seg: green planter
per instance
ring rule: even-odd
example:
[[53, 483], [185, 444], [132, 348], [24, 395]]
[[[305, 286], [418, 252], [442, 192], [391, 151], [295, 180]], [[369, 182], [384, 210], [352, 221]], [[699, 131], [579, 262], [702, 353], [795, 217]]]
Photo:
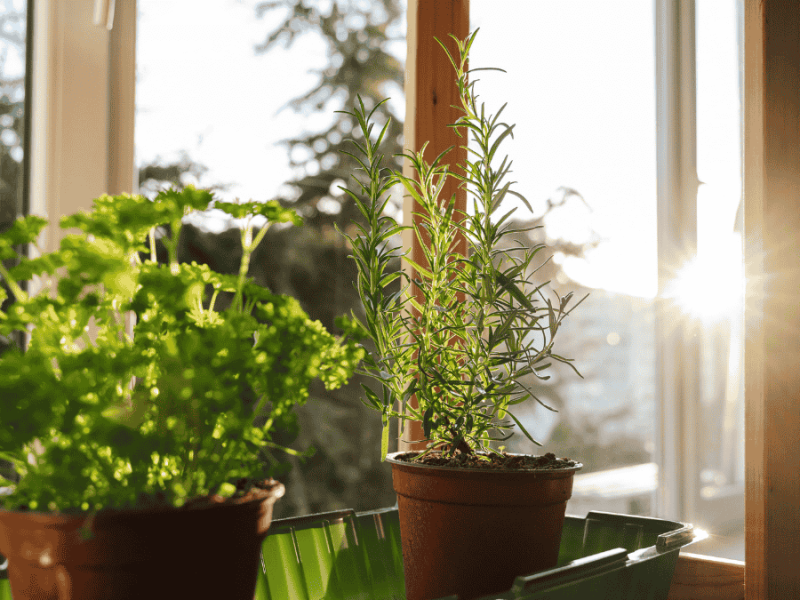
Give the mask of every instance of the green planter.
[[[262, 546], [262, 560], [255, 600], [403, 600], [405, 596], [399, 521], [396, 507], [360, 513], [346, 510], [274, 521]], [[564, 600], [569, 599], [666, 600], [680, 549], [696, 540], [691, 526], [659, 519], [591, 511], [585, 518], [566, 516], [557, 567], [535, 574], [518, 577], [509, 592], [489, 596], [485, 600]], [[0, 600], [11, 599], [6, 579], [0, 579]]]
[[[399, 521], [396, 507], [360, 513], [346, 510], [274, 521], [263, 546], [261, 575], [256, 600], [405, 600], [405, 595]], [[567, 516], [564, 524], [557, 567], [531, 575], [519, 576], [509, 591], [489, 596], [485, 600], [555, 600], [568, 599], [663, 600], [667, 597], [679, 550], [696, 539], [691, 526], [659, 519], [590, 511], [585, 518]]]
[[7, 577], [7, 562], [4, 557], [0, 557], [0, 600], [12, 600], [9, 581]]

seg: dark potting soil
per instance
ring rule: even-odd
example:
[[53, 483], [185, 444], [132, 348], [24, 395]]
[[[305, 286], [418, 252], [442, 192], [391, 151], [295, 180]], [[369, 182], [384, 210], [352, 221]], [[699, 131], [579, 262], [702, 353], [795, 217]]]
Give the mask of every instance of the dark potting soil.
[[[134, 504], [130, 505], [109, 507], [102, 510], [106, 511], [142, 510], [159, 511], [193, 509], [224, 503], [235, 504], [245, 503], [252, 500], [257, 500], [265, 498], [272, 494], [273, 489], [281, 484], [273, 479], [262, 480], [250, 479], [239, 479], [236, 484], [236, 491], [229, 497], [224, 497], [218, 494], [212, 494], [190, 498], [179, 508], [175, 509], [163, 493], [147, 494], [141, 493]], [[59, 511], [63, 514], [84, 514], [88, 512], [78, 508], [69, 508]], [[26, 504], [12, 509], [23, 512], [30, 510]]]
[[191, 498], [185, 502], [182, 508], [197, 508], [209, 505], [225, 503], [237, 504], [244, 503], [249, 501], [262, 499], [270, 496], [275, 488], [282, 484], [273, 479], [264, 480], [248, 479], [239, 479], [236, 484], [236, 492], [231, 496], [227, 498], [216, 494]]
[[509, 454], [505, 452], [497, 454], [480, 453], [468, 454], [459, 452], [452, 456], [447, 456], [439, 452], [433, 452], [415, 461], [420, 452], [410, 452], [395, 456], [397, 460], [411, 463], [458, 468], [526, 470], [552, 470], [575, 467], [579, 462], [566, 458], [557, 458], [552, 452], [541, 456]]

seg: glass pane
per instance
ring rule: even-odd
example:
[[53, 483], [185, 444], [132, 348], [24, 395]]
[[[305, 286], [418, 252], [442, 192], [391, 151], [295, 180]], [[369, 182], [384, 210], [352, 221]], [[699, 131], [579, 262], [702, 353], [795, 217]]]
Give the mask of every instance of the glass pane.
[[697, 0], [696, 9], [698, 178], [703, 182], [698, 191], [698, 256], [689, 276], [692, 285], [686, 308], [702, 322], [701, 403], [697, 425], [698, 487], [700, 496], [697, 525], [708, 528], [714, 535], [710, 541], [714, 546], [699, 551], [744, 560], [744, 423], [743, 349], [744, 345], [742, 226], [742, 63], [741, 59], [742, 5], [738, 0], [717, 1]]
[[[203, 2], [138, 0], [136, 156], [142, 193], [152, 194], [165, 185], [190, 183], [215, 189], [220, 199], [283, 200], [304, 215], [304, 227], [271, 229], [251, 263], [251, 277], [276, 292], [295, 295], [311, 316], [334, 330], [333, 317], [360, 309], [353, 285], [355, 267], [333, 225], [349, 226], [355, 208], [337, 188], [349, 180], [354, 167], [338, 151], [346, 146], [350, 120], [333, 112], [353, 107], [357, 93], [369, 103], [388, 95], [394, 124], [387, 155], [401, 152], [402, 138], [406, 3], [402, 0], [353, 0], [319, 1], [207, 0]], [[394, 504], [390, 472], [380, 461], [380, 415], [361, 405], [358, 379], [345, 389], [332, 392], [314, 388], [309, 403], [298, 411], [300, 435], [296, 440], [289, 431], [281, 441], [299, 449], [315, 446], [317, 453], [284, 476], [288, 493], [276, 507], [276, 517], [350, 507], [361, 510]], [[213, 212], [192, 220], [185, 239], [183, 259], [206, 263], [225, 273], [238, 264], [238, 230]]]
[[[17, 217], [26, 213], [26, 204], [24, 179], [25, 133], [25, 97], [27, 18], [28, 6], [26, 0], [4, 0], [0, 5], [0, 231], [7, 229]], [[15, 340], [0, 335], [0, 354], [12, 344], [22, 345], [23, 341], [21, 333]], [[10, 463], [0, 460], [0, 477], [15, 479], [15, 475]], [[13, 297], [4, 281], [3, 284], [7, 298], [2, 308], [6, 310]], [[7, 263], [6, 267], [13, 266]]]
[[[540, 392], [559, 412], [532, 405], [516, 412], [543, 444], [541, 449], [582, 461], [586, 467], [578, 477], [568, 511], [580, 515], [591, 509], [648, 515], [657, 475], [653, 459], [655, 374], [653, 300], [657, 288], [654, 33], [652, 3], [636, 0], [531, 2], [527, 0], [503, 0], [501, 12], [495, 0], [471, 0], [471, 27], [481, 27], [473, 49], [470, 67], [502, 67], [508, 73], [479, 72], [478, 92], [490, 112], [509, 102], [502, 119], [517, 126], [503, 153], [513, 158], [516, 189], [532, 203], [533, 215], [521, 206], [515, 215], [545, 226], [526, 242], [546, 241], [553, 256], [551, 265], [539, 272], [561, 295], [573, 289], [578, 299], [589, 291], [590, 297], [568, 317], [555, 343], [559, 353], [573, 359], [584, 379], [563, 368]], [[522, 435], [513, 437], [508, 450], [538, 452]]]
[[25, 110], [26, 40], [27, 14], [27, 2], [23, 0], [6, 0], [0, 4], [0, 229], [9, 226], [23, 211], [23, 173]]

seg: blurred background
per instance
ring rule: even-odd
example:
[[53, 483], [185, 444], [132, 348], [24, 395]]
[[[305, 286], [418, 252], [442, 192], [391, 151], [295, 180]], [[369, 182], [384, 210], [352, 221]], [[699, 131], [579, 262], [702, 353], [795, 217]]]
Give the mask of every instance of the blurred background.
[[[533, 213], [518, 205], [516, 220], [543, 227], [514, 241], [547, 244], [553, 260], [537, 276], [558, 292], [590, 297], [568, 318], [558, 340], [560, 354], [574, 358], [583, 380], [564, 368], [545, 385], [538, 381], [540, 397], [558, 412], [530, 405], [515, 413], [544, 447], [540, 450], [518, 435], [505, 444], [509, 451], [532, 453], [548, 451], [583, 462], [568, 511], [581, 516], [591, 509], [658, 515], [660, 397], [657, 320], [664, 294], [694, 325], [699, 346], [698, 387], [691, 440], [672, 440], [676, 444], [693, 443], [692, 493], [697, 495], [695, 522], [713, 533], [704, 552], [743, 559], [743, 501], [714, 504], [712, 499], [743, 496], [743, 425], [741, 265], [741, 1], [696, 0], [695, 33], [697, 175], [701, 182], [696, 199], [697, 252], [675, 265], [672, 286], [659, 291], [655, 2], [567, 0], [470, 0], [470, 28], [481, 27], [472, 55], [472, 67], [502, 67], [508, 73], [480, 72], [479, 95], [493, 113], [508, 101], [503, 120], [517, 124], [514, 139], [505, 144], [517, 190], [531, 202]], [[352, 283], [356, 270], [335, 227], [350, 228], [358, 212], [338, 187], [347, 184], [355, 165], [342, 153], [353, 124], [336, 110], [351, 110], [359, 93], [369, 106], [389, 96], [383, 115], [393, 120], [384, 153], [389, 157], [403, 150], [406, 0], [137, 0], [135, 149], [140, 191], [150, 197], [166, 186], [191, 184], [214, 189], [221, 199], [280, 200], [304, 215], [304, 227], [270, 230], [252, 263], [251, 273], [262, 286], [297, 297], [309, 314], [334, 331], [333, 317], [360, 309]], [[298, 410], [299, 435], [287, 431], [285, 442], [301, 450], [313, 445], [316, 455], [303, 461], [291, 459], [293, 468], [284, 476], [289, 494], [276, 506], [277, 518], [348, 507], [361, 510], [394, 504], [390, 470], [380, 462], [380, 416], [361, 405], [358, 379], [340, 391], [313, 388], [310, 402]], [[0, 5], [0, 228], [24, 212], [26, 0], [1, 0]], [[234, 270], [240, 249], [237, 224], [212, 211], [192, 218], [181, 245], [183, 260], [203, 262], [222, 272]], [[402, 220], [400, 199], [389, 209]]]

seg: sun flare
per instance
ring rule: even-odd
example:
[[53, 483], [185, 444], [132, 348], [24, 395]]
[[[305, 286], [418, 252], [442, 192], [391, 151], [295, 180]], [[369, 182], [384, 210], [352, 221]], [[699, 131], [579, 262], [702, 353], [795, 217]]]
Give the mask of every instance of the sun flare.
[[714, 322], [730, 318], [742, 309], [745, 281], [741, 253], [730, 252], [707, 256], [700, 255], [688, 261], [678, 270], [674, 279], [667, 289], [666, 295], [674, 300], [680, 308], [688, 314], [707, 322]]

